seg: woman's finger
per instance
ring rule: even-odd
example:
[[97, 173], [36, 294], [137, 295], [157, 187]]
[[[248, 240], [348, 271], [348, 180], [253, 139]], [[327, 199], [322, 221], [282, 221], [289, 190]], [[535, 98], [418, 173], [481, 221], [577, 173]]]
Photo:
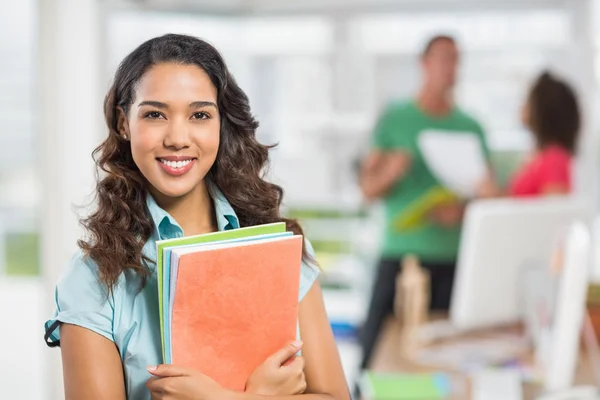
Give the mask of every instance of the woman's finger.
[[157, 382], [160, 378], [153, 376], [149, 378], [146, 383], [146, 387], [152, 392], [157, 390]]
[[147, 386], [152, 393], [156, 393], [160, 398], [164, 398], [168, 396], [173, 395], [178, 393], [178, 387], [180, 387], [182, 382], [182, 377], [168, 377], [166, 378], [160, 378], [148, 383], [147, 382]]
[[305, 365], [305, 361], [304, 357], [300, 356], [296, 356], [295, 358], [287, 367], [296, 371], [301, 372], [304, 370]]
[[307, 389], [307, 385], [304, 373], [302, 371], [301, 378], [300, 380], [299, 380], [296, 392], [296, 394], [301, 394], [305, 393], [306, 389]]
[[192, 369], [178, 366], [171, 364], [159, 364], [161, 365], [151, 366], [147, 367], [148, 372], [155, 376], [162, 377], [192, 376], [197, 372]]
[[285, 347], [278, 351], [276, 353], [269, 357], [268, 361], [280, 366], [287, 362], [286, 361], [294, 356], [302, 347], [303, 343], [300, 341], [293, 341], [295, 342], [288, 343]]

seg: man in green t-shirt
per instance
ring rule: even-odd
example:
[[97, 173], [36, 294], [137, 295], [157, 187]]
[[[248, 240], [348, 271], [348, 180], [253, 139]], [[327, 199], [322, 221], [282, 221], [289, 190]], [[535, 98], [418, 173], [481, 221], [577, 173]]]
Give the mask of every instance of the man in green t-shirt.
[[383, 199], [386, 218], [382, 258], [378, 269], [367, 319], [362, 331], [363, 357], [362, 369], [367, 367], [383, 321], [393, 310], [396, 280], [403, 256], [416, 255], [422, 266], [429, 271], [431, 285], [430, 309], [447, 310], [449, 306], [459, 241], [464, 201], [456, 199], [445, 189], [427, 166], [418, 146], [418, 139], [421, 134], [433, 131], [443, 134], [474, 135], [479, 142], [485, 155], [489, 154], [481, 126], [473, 119], [452, 103], [452, 93], [456, 78], [459, 54], [454, 38], [447, 36], [436, 36], [429, 41], [421, 57], [421, 63], [424, 81], [416, 99], [390, 104], [383, 113], [375, 129], [371, 151], [362, 165], [360, 178], [363, 194], [368, 200]]

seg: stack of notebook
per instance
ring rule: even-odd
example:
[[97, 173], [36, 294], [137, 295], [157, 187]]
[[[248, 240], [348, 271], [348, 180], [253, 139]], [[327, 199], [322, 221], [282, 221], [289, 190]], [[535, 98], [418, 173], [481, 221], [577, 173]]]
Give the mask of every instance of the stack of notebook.
[[299, 281], [302, 258], [302, 237], [286, 231], [285, 222], [263, 225], [157, 242], [157, 266], [161, 337], [164, 362], [193, 368], [214, 379], [224, 387], [234, 390], [243, 390], [250, 374], [267, 358], [296, 337], [297, 327]]

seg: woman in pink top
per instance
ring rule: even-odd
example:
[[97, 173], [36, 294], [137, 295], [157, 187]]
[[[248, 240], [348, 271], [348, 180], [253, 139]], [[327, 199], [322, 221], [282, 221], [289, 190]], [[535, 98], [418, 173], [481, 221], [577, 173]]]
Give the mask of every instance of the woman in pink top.
[[[522, 112], [522, 121], [529, 129], [535, 138], [535, 149], [529, 158], [511, 180], [507, 191], [509, 196], [520, 197], [530, 197], [570, 193], [572, 186], [572, 160], [576, 149], [580, 127], [580, 111], [575, 93], [569, 85], [547, 72], [543, 72], [533, 84]], [[485, 197], [497, 196], [501, 192], [489, 182], [482, 186], [481, 195]]]

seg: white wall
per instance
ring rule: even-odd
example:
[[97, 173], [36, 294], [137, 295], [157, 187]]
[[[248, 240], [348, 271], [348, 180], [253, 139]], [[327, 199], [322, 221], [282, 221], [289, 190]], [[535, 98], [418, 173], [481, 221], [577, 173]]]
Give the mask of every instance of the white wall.
[[[54, 286], [76, 249], [77, 240], [81, 235], [75, 208], [89, 204], [94, 186], [94, 167], [90, 154], [99, 143], [103, 130], [102, 113], [102, 93], [100, 89], [102, 65], [104, 61], [100, 36], [102, 20], [101, 9], [97, 0], [39, 0], [39, 88], [41, 118], [39, 126], [39, 162], [43, 193], [43, 201], [40, 208], [42, 241], [41, 254], [43, 276], [45, 283], [46, 306], [44, 312], [49, 316], [54, 309], [53, 299]], [[51, 398], [60, 399], [62, 392], [62, 384], [59, 351], [46, 351], [48, 372], [46, 383]]]

